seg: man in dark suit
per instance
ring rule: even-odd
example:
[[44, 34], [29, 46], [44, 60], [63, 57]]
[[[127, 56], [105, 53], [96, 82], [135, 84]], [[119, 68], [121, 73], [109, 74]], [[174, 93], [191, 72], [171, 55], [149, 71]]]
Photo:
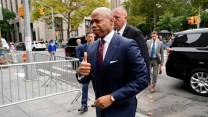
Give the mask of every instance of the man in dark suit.
[[91, 24], [93, 32], [98, 38], [97, 40], [89, 44], [87, 51], [88, 52], [84, 54], [84, 58], [80, 65], [79, 69], [77, 70], [81, 77], [78, 77], [78, 81], [82, 83], [86, 83], [92, 80], [93, 85], [95, 92], [95, 97], [96, 99], [94, 103], [96, 107], [96, 113], [97, 117], [135, 117], [137, 102], [136, 95], [143, 90], [148, 86], [148, 81], [147, 68], [143, 58], [140, 53], [140, 50], [137, 45], [135, 41], [118, 35], [116, 32], [115, 34], [113, 29], [114, 21], [111, 10], [105, 7], [99, 7], [92, 12], [91, 17]]
[[76, 58], [79, 58], [80, 56], [81, 49], [82, 45], [81, 43], [81, 39], [77, 39], [76, 41], [77, 45], [75, 49]]
[[[88, 89], [89, 83], [85, 83], [87, 84], [82, 84], [82, 96], [81, 103], [82, 105], [80, 109], [77, 110], [80, 111], [84, 112], [88, 110], [88, 106], [87, 102], [88, 98]], [[88, 32], [88, 34], [87, 32], [85, 38], [87, 42], [88, 43], [83, 44], [82, 48], [81, 46], [81, 51], [79, 57], [80, 62], [83, 61], [84, 52], [86, 52], [89, 44], [94, 41], [94, 34], [92, 32]]]
[[149, 69], [149, 65], [150, 63], [148, 53], [148, 49], [144, 39], [143, 33], [138, 29], [134, 27], [127, 24], [127, 11], [122, 7], [118, 7], [113, 10], [114, 23], [114, 27], [118, 34], [124, 37], [135, 40], [137, 42], [138, 46], [141, 51], [141, 54], [144, 58], [144, 60], [148, 68], [148, 74], [149, 72], [148, 76], [150, 74]]

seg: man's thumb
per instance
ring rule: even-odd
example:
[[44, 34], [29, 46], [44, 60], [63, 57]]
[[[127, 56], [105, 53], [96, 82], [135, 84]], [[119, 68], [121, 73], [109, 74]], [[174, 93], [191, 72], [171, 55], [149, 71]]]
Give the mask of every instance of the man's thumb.
[[83, 61], [86, 62], [87, 62], [87, 52], [84, 52], [84, 56]]

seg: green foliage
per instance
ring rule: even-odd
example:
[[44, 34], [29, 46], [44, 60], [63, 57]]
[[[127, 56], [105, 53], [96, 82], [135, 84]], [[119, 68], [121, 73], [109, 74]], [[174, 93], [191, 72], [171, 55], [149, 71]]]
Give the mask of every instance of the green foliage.
[[[65, 2], [60, 2], [60, 0], [52, 0], [54, 1], [49, 0], [48, 0], [41, 1], [41, 2], [48, 5], [49, 6], [53, 7], [55, 16], [62, 17], [64, 22], [68, 24], [68, 32], [78, 28], [79, 24], [82, 22], [85, 17], [90, 15], [91, 13], [95, 8], [103, 6], [108, 7], [110, 4], [105, 0], [65, 0]], [[47, 24], [51, 24], [51, 15], [50, 17], [51, 12], [51, 8], [49, 8], [43, 5], [45, 9], [45, 14], [42, 16], [40, 16], [39, 11], [39, 7], [40, 9], [41, 5], [42, 4], [34, 2], [37, 0], [32, 0], [32, 2], [31, 3], [34, 8], [34, 9], [32, 12], [32, 19], [33, 21], [41, 19], [41, 20], [46, 22]]]
[[174, 25], [174, 21], [173, 14], [169, 13], [167, 13], [161, 16], [160, 17], [158, 22], [157, 23], [157, 29], [158, 31], [166, 29], [165, 30], [171, 31]]
[[173, 32], [178, 31], [185, 30], [191, 28], [196, 28], [196, 25], [188, 25], [187, 22], [188, 17], [198, 15], [199, 9], [200, 7], [201, 11], [201, 19], [202, 19], [201, 23], [201, 27], [207, 27], [208, 23], [208, 19], [207, 12], [202, 12], [206, 9], [208, 9], [208, 0], [128, 0], [124, 2], [123, 6], [127, 9], [128, 15], [128, 23], [132, 25], [141, 29], [144, 33], [151, 32], [154, 28], [154, 18], [156, 21], [156, 30], [160, 31], [165, 29]]
[[3, 18], [5, 19], [1, 20], [0, 21], [0, 27], [3, 32], [9, 32], [13, 30], [13, 28], [10, 24], [9, 21], [15, 18], [16, 16], [16, 14], [15, 13], [8, 10], [9, 9], [4, 9], [4, 7], [2, 10], [3, 14]]
[[206, 12], [202, 12], [201, 15], [201, 20], [202, 18], [201, 23], [201, 27], [208, 27], [208, 11], [204, 11]]

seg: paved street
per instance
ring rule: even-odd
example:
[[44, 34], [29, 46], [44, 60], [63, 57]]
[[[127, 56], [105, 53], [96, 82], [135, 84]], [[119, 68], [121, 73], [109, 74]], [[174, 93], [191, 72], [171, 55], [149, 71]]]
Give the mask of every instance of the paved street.
[[[142, 114], [146, 116], [150, 115], [153, 117], [208, 117], [208, 99], [207, 97], [199, 96], [194, 94], [188, 90], [186, 88], [183, 83], [183, 81], [167, 76], [165, 72], [165, 66], [163, 66], [163, 71], [161, 75], [158, 75], [158, 80], [156, 88], [156, 92], [152, 94], [150, 93], [148, 88], [137, 96], [138, 98], [138, 105], [137, 112]], [[59, 55], [64, 55], [64, 51], [60, 51], [56, 54]], [[165, 54], [165, 58], [167, 57]]]
[[[158, 82], [156, 88], [156, 92], [152, 94], [150, 93], [148, 88], [144, 91], [137, 95], [138, 100], [137, 117], [143, 117], [147, 116], [156, 117], [208, 117], [208, 98], [200, 96], [193, 94], [187, 90], [184, 86], [182, 81], [172, 78], [168, 77], [165, 72], [165, 68], [163, 66], [163, 73], [158, 76]], [[84, 113], [80, 113], [76, 110], [80, 107], [80, 98], [72, 104], [70, 104], [76, 95], [78, 93], [74, 92], [72, 93], [68, 93], [50, 97], [37, 100], [6, 107], [0, 108], [0, 116], [5, 117], [43, 117], [47, 116], [58, 117], [77, 117], [82, 116], [91, 117], [95, 117], [95, 108], [89, 107], [88, 112]], [[90, 88], [90, 96], [89, 105], [93, 104], [93, 91], [91, 86]], [[59, 49], [56, 54], [58, 56], [64, 56], [64, 49]], [[41, 52], [43, 51], [38, 51], [38, 53], [48, 53], [47, 51]]]

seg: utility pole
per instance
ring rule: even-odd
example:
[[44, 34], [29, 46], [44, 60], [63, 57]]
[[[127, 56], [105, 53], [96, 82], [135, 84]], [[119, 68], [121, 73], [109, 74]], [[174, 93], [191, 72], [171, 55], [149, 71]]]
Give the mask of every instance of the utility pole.
[[200, 6], [199, 8], [198, 21], [197, 28], [201, 27], [200, 26], [201, 19], [200, 14]]
[[[28, 63], [33, 62], [32, 59], [32, 50], [31, 43], [32, 45], [31, 32], [30, 22], [29, 7], [28, 0], [24, 0], [23, 3], [24, 1], [24, 22], [25, 26], [24, 24], [25, 28], [24, 27], [25, 31], [25, 43], [26, 47], [27, 61]], [[35, 79], [36, 75], [36, 71], [35, 68], [36, 70], [35, 66], [31, 65], [26, 65], [25, 68], [25, 80], [31, 80]]]

